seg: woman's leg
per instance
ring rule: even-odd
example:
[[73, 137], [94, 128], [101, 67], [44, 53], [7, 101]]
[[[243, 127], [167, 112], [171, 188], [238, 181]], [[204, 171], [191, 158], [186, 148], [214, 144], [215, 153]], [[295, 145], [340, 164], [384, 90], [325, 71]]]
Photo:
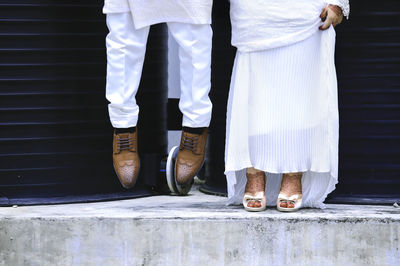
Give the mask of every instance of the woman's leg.
[[[253, 195], [257, 193], [258, 192], [264, 192], [265, 190], [265, 174], [263, 171], [255, 169], [256, 168], [251, 167], [246, 169], [246, 173], [247, 181], [245, 191], [245, 193], [253, 194]], [[262, 206], [262, 204], [260, 200], [250, 200], [247, 202], [247, 206], [253, 208], [258, 208]]]
[[[287, 173], [283, 174], [282, 179], [280, 193], [282, 193], [289, 197], [290, 197], [297, 194], [297, 195], [301, 195], [302, 193], [302, 185], [301, 181], [302, 175], [301, 171], [296, 173]], [[294, 208], [295, 206], [293, 202], [294, 201], [281, 201], [279, 204], [280, 207], [285, 208]]]

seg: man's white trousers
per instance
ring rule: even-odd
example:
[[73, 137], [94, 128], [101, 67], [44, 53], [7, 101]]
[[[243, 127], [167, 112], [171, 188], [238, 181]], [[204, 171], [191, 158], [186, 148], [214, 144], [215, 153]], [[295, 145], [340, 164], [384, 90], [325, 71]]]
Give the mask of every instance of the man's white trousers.
[[[109, 112], [111, 122], [114, 128], [126, 128], [136, 126], [139, 113], [139, 109], [135, 98], [140, 82], [148, 37], [149, 27], [135, 29], [131, 12], [107, 14], [107, 25], [110, 31], [106, 38], [107, 56], [107, 75], [106, 96], [109, 102]], [[188, 127], [208, 127], [211, 119], [212, 105], [208, 95], [211, 87], [211, 62], [212, 30], [210, 25], [206, 24], [201, 25], [171, 22], [167, 23], [169, 31], [179, 45], [180, 77], [181, 90], [179, 107], [183, 115], [182, 125]]]

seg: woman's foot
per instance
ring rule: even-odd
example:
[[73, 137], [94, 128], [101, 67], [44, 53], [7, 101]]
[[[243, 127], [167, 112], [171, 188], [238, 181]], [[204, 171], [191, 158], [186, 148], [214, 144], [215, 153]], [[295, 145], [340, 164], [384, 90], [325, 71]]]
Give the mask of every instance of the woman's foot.
[[257, 170], [253, 168], [248, 168], [246, 172], [247, 181], [245, 189], [245, 194], [243, 200], [243, 204], [244, 208], [248, 211], [261, 211], [265, 210], [266, 206], [265, 189], [265, 172]]
[[280, 193], [278, 197], [277, 204], [277, 209], [280, 211], [297, 211], [301, 207], [302, 199], [302, 185], [301, 183], [302, 173], [289, 173], [284, 175], [283, 173]]

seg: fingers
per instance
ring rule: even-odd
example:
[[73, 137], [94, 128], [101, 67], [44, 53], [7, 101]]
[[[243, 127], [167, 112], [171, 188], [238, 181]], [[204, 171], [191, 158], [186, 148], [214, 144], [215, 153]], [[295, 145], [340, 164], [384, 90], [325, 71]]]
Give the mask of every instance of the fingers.
[[342, 17], [336, 17], [332, 19], [332, 25], [335, 27], [341, 23], [342, 21]]
[[321, 30], [325, 30], [329, 28], [332, 24], [334, 28], [335, 27], [342, 22], [343, 16], [341, 13], [340, 15], [335, 11], [330, 8], [326, 7], [325, 7], [320, 15], [321, 19], [324, 23], [323, 25], [318, 28]]
[[329, 16], [328, 15], [323, 25], [318, 28], [321, 30], [325, 30], [329, 28], [332, 24], [332, 18]]
[[335, 19], [332, 23], [333, 27], [335, 27], [342, 22], [341, 21], [340, 19]]
[[338, 25], [339, 23], [340, 25], [343, 19], [343, 15], [339, 16], [339, 17], [336, 24]]
[[339, 16], [339, 17], [343, 15], [342, 9], [339, 6], [330, 4], [329, 3], [328, 8], [331, 10], [338, 16]]
[[328, 8], [325, 6], [322, 11], [320, 15], [321, 20], [324, 21], [325, 21], [325, 20], [327, 16]]

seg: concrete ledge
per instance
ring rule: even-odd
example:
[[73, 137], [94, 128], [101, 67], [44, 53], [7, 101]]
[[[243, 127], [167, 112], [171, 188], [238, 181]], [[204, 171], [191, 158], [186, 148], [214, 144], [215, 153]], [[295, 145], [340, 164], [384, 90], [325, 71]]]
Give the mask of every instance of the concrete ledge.
[[400, 209], [388, 206], [330, 205], [324, 210], [304, 209], [297, 213], [281, 213], [272, 208], [260, 213], [248, 213], [240, 207], [225, 207], [225, 198], [205, 195], [195, 190], [191, 195], [185, 197], [165, 196], [99, 203], [20, 207], [16, 208], [5, 207], [0, 209], [0, 265], [254, 265], [400, 265]]

